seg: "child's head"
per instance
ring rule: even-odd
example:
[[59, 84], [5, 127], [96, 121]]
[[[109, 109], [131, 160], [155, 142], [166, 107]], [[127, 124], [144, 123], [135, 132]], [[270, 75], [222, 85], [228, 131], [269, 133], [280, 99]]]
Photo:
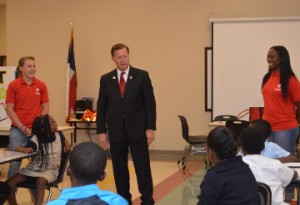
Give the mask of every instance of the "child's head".
[[[235, 134], [232, 132], [226, 127], [217, 127], [210, 132], [207, 138], [206, 144], [207, 148], [207, 151], [209, 159], [212, 163], [217, 163], [221, 160], [230, 158], [235, 157], [237, 153], [238, 145], [235, 139], [236, 139]], [[214, 158], [217, 157], [217, 159]]]
[[242, 132], [240, 136], [240, 142], [242, 149], [242, 151], [244, 155], [249, 154], [260, 154], [263, 149], [264, 149], [265, 145], [264, 146], [265, 139], [263, 136], [262, 132], [257, 128], [253, 127], [246, 127]]
[[260, 130], [262, 133], [265, 140], [269, 137], [272, 131], [270, 123], [268, 121], [260, 119], [252, 121], [251, 120], [250, 127], [254, 127]]
[[[47, 164], [46, 157], [44, 156], [48, 156], [48, 147], [49, 143], [52, 143], [55, 139], [55, 134], [52, 138], [52, 131], [53, 130], [55, 130], [55, 122], [53, 118], [51, 116], [47, 115], [43, 115], [36, 117], [33, 122], [32, 128], [32, 132], [37, 138], [39, 146], [39, 152], [41, 156], [41, 162], [40, 166], [41, 168], [43, 164]], [[54, 125], [52, 129], [52, 124]], [[57, 125], [56, 125], [56, 129], [57, 129]]]
[[69, 160], [70, 166], [67, 171], [67, 174], [71, 176], [72, 183], [74, 183], [74, 180], [78, 182], [83, 185], [86, 184], [91, 184], [96, 183], [97, 180], [103, 180], [105, 175], [105, 170], [107, 159], [107, 155], [105, 151], [98, 145], [94, 143], [90, 142], [84, 142], [75, 146], [73, 150], [69, 153]]
[[51, 132], [51, 134], [53, 134], [58, 131], [58, 128], [57, 123], [52, 116], [48, 115], [49, 119], [50, 126]]
[[51, 129], [49, 120], [49, 116], [47, 115], [43, 115], [36, 117], [33, 122], [32, 129], [32, 133], [37, 136], [38, 141], [43, 142], [47, 142], [51, 135]]
[[32, 129], [32, 133], [36, 135], [39, 142], [40, 141], [41, 143], [45, 143], [49, 142], [50, 137], [53, 133], [57, 132], [57, 124], [55, 120], [49, 115], [42, 115], [37, 117], [36, 117], [33, 122]]

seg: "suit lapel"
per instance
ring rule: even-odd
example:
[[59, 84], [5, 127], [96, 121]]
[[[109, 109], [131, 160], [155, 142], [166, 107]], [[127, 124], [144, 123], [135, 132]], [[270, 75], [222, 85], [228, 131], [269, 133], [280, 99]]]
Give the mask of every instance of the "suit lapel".
[[[126, 97], [126, 93], [131, 91], [130, 90], [131, 86], [134, 84], [135, 76], [136, 73], [134, 68], [132, 67], [130, 67], [127, 80], [126, 83], [124, 94], [124, 98]], [[119, 85], [118, 79], [117, 70], [113, 70], [115, 71], [112, 71], [110, 77], [109, 77], [112, 82], [111, 83], [113, 91], [113, 93], [117, 93], [121, 98], [121, 95]]]
[[131, 91], [130, 90], [130, 89], [133, 84], [134, 84], [135, 76], [135, 71], [133, 67], [132, 68], [131, 66], [129, 71], [127, 80], [125, 88], [124, 97], [126, 97], [126, 93]]
[[113, 71], [112, 72], [110, 78], [112, 82], [111, 85], [112, 85], [113, 93], [118, 93], [119, 96], [120, 94], [120, 92], [118, 80], [117, 71], [115, 70]]

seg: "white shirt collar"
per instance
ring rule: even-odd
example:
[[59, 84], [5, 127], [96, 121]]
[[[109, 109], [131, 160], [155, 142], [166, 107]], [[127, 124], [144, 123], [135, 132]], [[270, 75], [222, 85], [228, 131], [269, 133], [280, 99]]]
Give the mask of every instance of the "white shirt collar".
[[128, 66], [128, 68], [124, 71], [120, 71], [117, 67], [117, 71], [118, 81], [120, 78], [121, 72], [125, 72], [124, 77], [124, 78], [126, 82], [128, 77], [130, 66]]

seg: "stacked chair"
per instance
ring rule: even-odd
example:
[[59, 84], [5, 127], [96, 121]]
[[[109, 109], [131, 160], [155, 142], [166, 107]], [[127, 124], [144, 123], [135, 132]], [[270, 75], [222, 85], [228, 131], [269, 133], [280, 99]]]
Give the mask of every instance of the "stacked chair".
[[244, 129], [249, 126], [249, 121], [241, 120], [228, 120], [225, 125], [233, 132], [238, 136], [239, 136]]
[[187, 144], [184, 148], [183, 152], [179, 159], [177, 163], [179, 167], [183, 170], [185, 170], [186, 167], [189, 160], [191, 156], [197, 154], [202, 154], [205, 158], [205, 163], [207, 168], [208, 164], [208, 163], [206, 159], [205, 145], [207, 136], [205, 135], [189, 135], [189, 128], [188, 123], [185, 117], [181, 115], [177, 116], [179, 117], [181, 123], [182, 131], [182, 135], [183, 139], [187, 142]]
[[215, 117], [213, 121], [223, 121], [234, 120], [238, 120], [237, 116], [231, 115], [219, 115]]

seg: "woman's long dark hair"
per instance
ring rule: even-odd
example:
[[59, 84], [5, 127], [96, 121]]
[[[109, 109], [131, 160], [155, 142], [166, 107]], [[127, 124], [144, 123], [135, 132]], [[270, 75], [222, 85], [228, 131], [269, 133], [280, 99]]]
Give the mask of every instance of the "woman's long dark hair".
[[[280, 71], [280, 77], [281, 91], [284, 98], [287, 98], [288, 90], [288, 85], [289, 79], [291, 76], [295, 76], [290, 63], [290, 59], [288, 51], [284, 46], [274, 46], [269, 49], [274, 49], [278, 54], [280, 58], [280, 65], [279, 63]], [[267, 72], [263, 78], [262, 84], [262, 88], [264, 85], [269, 79], [272, 73], [272, 71], [273, 70], [269, 69], [268, 74]]]
[[45, 164], [46, 166], [47, 162], [46, 158], [48, 155], [48, 151], [49, 139], [51, 135], [51, 128], [48, 115], [42, 115], [37, 117], [36, 117], [34, 121], [33, 120], [32, 133], [37, 137], [39, 148], [39, 154], [41, 158], [41, 161], [40, 168]]

